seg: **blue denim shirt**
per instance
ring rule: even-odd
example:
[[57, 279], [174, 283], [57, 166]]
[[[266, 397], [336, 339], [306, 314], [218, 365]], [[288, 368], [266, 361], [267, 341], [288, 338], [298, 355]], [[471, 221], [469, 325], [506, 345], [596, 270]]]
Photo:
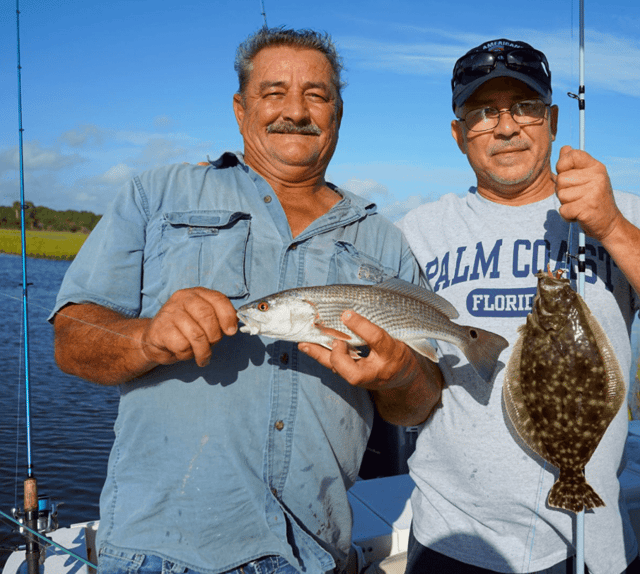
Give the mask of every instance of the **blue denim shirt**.
[[[152, 553], [198, 571], [219, 573], [264, 555], [281, 555], [302, 571], [319, 573], [343, 566], [350, 546], [352, 518], [346, 492], [355, 481], [370, 430], [373, 408], [368, 392], [355, 388], [299, 351], [295, 344], [239, 333], [216, 344], [210, 364], [202, 369], [191, 361], [160, 367], [120, 387], [121, 399], [102, 502], [98, 546], [120, 553]], [[341, 201], [294, 239], [283, 210], [269, 183], [242, 162], [242, 157], [227, 153], [209, 166], [175, 165], [147, 172], [133, 179], [116, 198], [68, 270], [58, 296], [56, 311], [69, 302], [94, 302], [131, 317], [152, 317], [176, 290], [200, 285], [226, 294], [235, 306], [285, 288], [337, 283], [373, 283], [386, 274], [417, 283], [419, 270], [400, 231], [376, 213], [375, 205], [340, 189]]]

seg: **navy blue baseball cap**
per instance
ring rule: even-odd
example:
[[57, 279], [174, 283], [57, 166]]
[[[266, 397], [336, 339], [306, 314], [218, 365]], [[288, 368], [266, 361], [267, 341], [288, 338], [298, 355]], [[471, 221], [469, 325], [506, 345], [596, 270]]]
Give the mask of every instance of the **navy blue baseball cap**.
[[510, 77], [521, 81], [540, 95], [540, 99], [546, 104], [551, 104], [552, 99], [551, 74], [547, 60], [544, 54], [525, 42], [502, 39], [488, 41], [469, 51], [457, 61], [454, 67], [452, 81], [452, 101], [454, 112], [457, 107], [461, 107], [471, 95], [484, 83], [496, 77]]

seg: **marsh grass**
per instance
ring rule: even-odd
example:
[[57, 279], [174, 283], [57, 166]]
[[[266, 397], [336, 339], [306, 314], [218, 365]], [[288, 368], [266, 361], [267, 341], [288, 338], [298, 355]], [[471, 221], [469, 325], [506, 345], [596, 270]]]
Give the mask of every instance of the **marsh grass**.
[[[32, 257], [51, 259], [72, 260], [78, 252], [88, 235], [81, 233], [44, 231], [32, 231], [26, 230], [26, 250], [27, 256]], [[0, 229], [0, 252], [11, 254], [21, 255], [22, 251], [21, 246], [20, 231], [11, 229]]]

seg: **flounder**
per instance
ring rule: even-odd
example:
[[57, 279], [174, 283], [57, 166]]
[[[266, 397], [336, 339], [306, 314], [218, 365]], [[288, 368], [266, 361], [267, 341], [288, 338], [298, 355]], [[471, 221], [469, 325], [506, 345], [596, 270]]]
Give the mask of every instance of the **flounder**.
[[608, 427], [623, 403], [625, 390], [624, 376], [606, 334], [581, 297], [571, 288], [569, 280], [539, 271], [537, 290], [532, 310], [523, 326], [505, 370], [503, 397], [507, 413], [516, 431], [528, 447], [561, 471], [548, 496], [549, 506], [576, 512], [605, 505], [603, 501], [585, 479], [584, 469]]

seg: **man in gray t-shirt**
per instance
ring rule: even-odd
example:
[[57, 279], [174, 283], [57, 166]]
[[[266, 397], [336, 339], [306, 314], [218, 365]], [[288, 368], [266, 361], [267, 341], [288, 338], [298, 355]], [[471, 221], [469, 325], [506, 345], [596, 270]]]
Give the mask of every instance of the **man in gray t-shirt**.
[[[556, 134], [558, 108], [551, 103], [551, 76], [545, 55], [526, 44], [502, 39], [485, 43], [462, 56], [454, 67], [452, 135], [477, 176], [477, 185], [465, 197], [449, 194], [408, 214], [400, 224], [431, 287], [458, 308], [460, 324], [472, 324], [504, 336], [511, 344], [502, 354], [491, 386], [479, 379], [455, 345], [440, 343], [441, 367], [445, 380], [441, 406], [423, 426], [409, 466], [417, 486], [412, 496], [413, 520], [406, 574], [505, 572], [537, 572], [560, 565], [573, 555], [574, 514], [548, 507], [546, 497], [557, 476], [557, 470], [524, 450], [510, 434], [501, 398], [504, 370], [536, 290], [536, 272], [550, 264], [552, 271], [564, 267], [567, 252], [577, 254], [577, 231], [570, 237], [568, 222], [577, 221], [587, 234], [585, 300], [609, 336], [624, 373], [629, 373], [631, 358], [629, 336], [631, 324], [640, 307], [640, 197], [612, 191], [605, 166], [583, 151], [563, 147], [554, 174], [550, 164], [551, 146]], [[586, 468], [587, 479], [607, 504], [585, 515], [585, 560], [591, 574], [617, 574], [639, 567], [637, 544], [624, 506], [619, 503], [618, 477], [627, 430], [626, 402], [610, 425]], [[568, 274], [575, 285], [574, 268]]]

